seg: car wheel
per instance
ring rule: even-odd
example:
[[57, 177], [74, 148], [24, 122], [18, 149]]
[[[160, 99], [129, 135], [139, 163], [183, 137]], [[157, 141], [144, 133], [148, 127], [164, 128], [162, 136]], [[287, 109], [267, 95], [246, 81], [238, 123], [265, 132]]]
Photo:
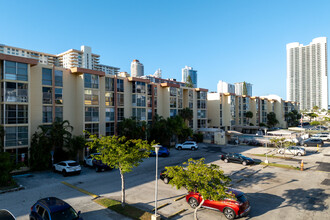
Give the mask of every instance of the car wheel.
[[304, 143], [304, 147], [307, 147], [309, 145], [305, 144]]
[[95, 170], [96, 172], [100, 172], [100, 168], [97, 166], [95, 166]]
[[190, 198], [188, 202], [191, 207], [191, 208], [196, 209], [194, 208], [198, 207], [199, 203], [198, 203], [197, 199], [194, 198]]
[[242, 165], [246, 166], [248, 164], [246, 163], [248, 162], [244, 161], [243, 160]]
[[224, 208], [223, 212], [226, 218], [231, 220], [234, 219], [235, 219], [236, 215], [235, 213], [231, 208], [227, 207], [225, 208]]
[[278, 152], [281, 154], [283, 154], [283, 151]]
[[166, 176], [163, 181], [164, 181], [165, 184], [168, 184], [169, 182], [169, 180]]
[[194, 147], [192, 147], [191, 150], [194, 151], [197, 149]]
[[227, 163], [228, 163], [228, 159], [224, 159], [224, 162]]
[[303, 156], [302, 155], [300, 152], [296, 154], [299, 156]]
[[66, 170], [62, 170], [62, 174], [65, 178], [67, 175], [67, 174]]
[[80, 175], [81, 171], [80, 172], [79, 170], [77, 174]]
[[182, 150], [182, 146], [181, 148], [180, 146], [176, 149], [181, 150]]

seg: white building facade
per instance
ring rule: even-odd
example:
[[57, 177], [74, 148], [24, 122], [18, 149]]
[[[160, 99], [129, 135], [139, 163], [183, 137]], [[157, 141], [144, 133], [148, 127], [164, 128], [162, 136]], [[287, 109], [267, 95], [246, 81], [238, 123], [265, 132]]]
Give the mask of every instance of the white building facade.
[[316, 106], [322, 109], [328, 109], [328, 92], [327, 59], [327, 37], [320, 37], [312, 40], [310, 44], [305, 46], [297, 42], [286, 44], [287, 54], [287, 100], [301, 103], [300, 104], [300, 110], [305, 109], [309, 110]]
[[[243, 82], [238, 82], [240, 83], [235, 83], [235, 94], [238, 95], [243, 95], [252, 96], [252, 85], [251, 83]], [[244, 90], [246, 90], [246, 94], [243, 93], [245, 93]]]
[[144, 65], [137, 60], [136, 59], [132, 61], [131, 66], [131, 76], [134, 77], [140, 77], [144, 76]]
[[232, 84], [225, 82], [221, 80], [220, 79], [217, 85], [217, 92], [220, 93], [235, 93], [235, 86]]

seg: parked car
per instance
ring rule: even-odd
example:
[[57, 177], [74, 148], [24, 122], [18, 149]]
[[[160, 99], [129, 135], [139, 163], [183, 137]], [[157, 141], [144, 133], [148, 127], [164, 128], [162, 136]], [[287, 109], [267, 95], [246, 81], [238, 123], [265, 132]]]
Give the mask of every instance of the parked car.
[[198, 149], [198, 146], [196, 142], [192, 141], [187, 141], [181, 144], [176, 144], [175, 148], [178, 150], [187, 149], [193, 150], [193, 151]]
[[241, 154], [235, 153], [228, 153], [230, 154], [221, 155], [221, 159], [226, 163], [230, 162], [239, 163], [243, 164], [244, 166], [250, 164], [254, 164], [254, 160], [251, 158], [245, 156]]
[[320, 139], [314, 139], [311, 138], [304, 140], [300, 142], [300, 145], [305, 147], [312, 146], [316, 146], [318, 145], [323, 146], [324, 142]]
[[85, 157], [83, 162], [84, 166], [88, 166], [93, 167], [93, 160], [95, 155], [100, 155], [100, 153], [94, 153], [90, 154], [91, 155]]
[[69, 174], [73, 174], [75, 173], [80, 174], [81, 172], [81, 167], [78, 162], [71, 160], [67, 160], [69, 161], [62, 161], [58, 163], [53, 165], [53, 171], [56, 172], [61, 172], [63, 176], [67, 176]]
[[[158, 156], [162, 157], [166, 157], [170, 155], [170, 152], [168, 148], [164, 147], [160, 147], [158, 152]], [[153, 150], [150, 151], [150, 156], [156, 156], [156, 152]]]
[[[250, 212], [251, 208], [250, 204], [248, 200], [245, 196], [243, 192], [229, 188], [228, 191], [231, 191], [235, 196], [237, 200], [231, 199], [226, 199], [218, 201], [209, 200], [205, 200], [203, 204], [203, 207], [205, 207], [218, 210], [224, 214], [226, 218], [231, 220], [236, 218], [237, 217], [241, 217], [245, 216]], [[191, 192], [186, 196], [186, 200], [190, 206], [194, 209], [199, 205], [203, 198], [202, 197], [198, 192]]]
[[311, 137], [313, 139], [320, 139], [324, 141], [329, 141], [330, 140], [330, 136], [328, 134], [324, 134], [320, 133], [322, 134], [316, 134]]
[[168, 182], [173, 178], [168, 177], [166, 173], [165, 175], [166, 169], [163, 169], [160, 173], [160, 179], [163, 180], [164, 183], [166, 184], [170, 183]]
[[283, 154], [290, 154], [299, 156], [306, 155], [306, 151], [305, 148], [304, 148], [297, 146], [291, 146], [287, 148], [282, 148], [278, 150], [278, 153]]
[[1, 209], [0, 212], [0, 220], [14, 220], [16, 219], [14, 215], [9, 211], [4, 209]]
[[82, 220], [84, 219], [79, 216], [80, 215], [80, 211], [77, 213], [69, 204], [62, 200], [55, 197], [47, 197], [49, 198], [44, 198], [39, 200], [31, 207], [30, 220]]
[[96, 172], [98, 172], [108, 170], [112, 170], [112, 168], [102, 162], [101, 160], [93, 159], [92, 162]]

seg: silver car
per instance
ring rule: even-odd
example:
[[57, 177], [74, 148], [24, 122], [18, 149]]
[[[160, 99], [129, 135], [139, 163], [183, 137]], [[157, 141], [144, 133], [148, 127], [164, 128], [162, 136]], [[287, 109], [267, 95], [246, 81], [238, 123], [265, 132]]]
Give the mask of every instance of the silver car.
[[193, 150], [193, 151], [198, 149], [198, 146], [196, 142], [192, 141], [187, 141], [181, 144], [176, 144], [175, 148], [178, 150], [187, 149]]
[[282, 148], [278, 150], [278, 153], [281, 154], [290, 154], [298, 156], [306, 155], [306, 151], [305, 148], [296, 146], [291, 146], [287, 148]]

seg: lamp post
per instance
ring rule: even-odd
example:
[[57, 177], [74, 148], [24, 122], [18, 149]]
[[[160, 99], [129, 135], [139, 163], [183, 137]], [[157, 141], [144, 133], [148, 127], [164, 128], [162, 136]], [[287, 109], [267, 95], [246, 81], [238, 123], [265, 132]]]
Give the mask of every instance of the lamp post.
[[156, 214], [152, 215], [151, 219], [154, 220], [160, 220], [160, 216], [158, 215], [157, 214], [157, 203], [158, 187], [158, 156], [159, 148], [162, 146], [158, 145], [154, 145], [153, 147], [155, 148], [156, 158], [156, 174], [155, 178], [156, 176], [155, 183], [155, 213]]

